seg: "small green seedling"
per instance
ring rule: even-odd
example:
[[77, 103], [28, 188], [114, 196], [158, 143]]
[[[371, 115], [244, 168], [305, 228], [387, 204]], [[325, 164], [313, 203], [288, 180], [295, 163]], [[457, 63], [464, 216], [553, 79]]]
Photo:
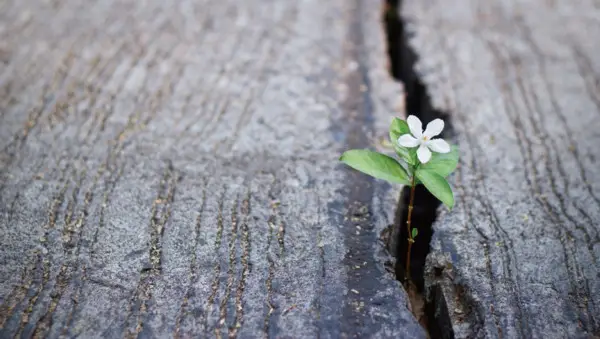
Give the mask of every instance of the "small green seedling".
[[418, 234], [418, 229], [411, 226], [411, 221], [416, 185], [422, 184], [438, 199], [451, 210], [454, 204], [454, 198], [452, 190], [446, 179], [456, 168], [458, 163], [458, 148], [450, 145], [441, 138], [433, 139], [440, 134], [445, 126], [443, 120], [437, 119], [431, 121], [423, 132], [421, 121], [415, 116], [410, 115], [406, 120], [394, 118], [390, 126], [389, 135], [396, 153], [401, 161], [386, 155], [374, 151], [357, 149], [346, 151], [339, 159], [351, 167], [368, 175], [394, 183], [409, 185], [411, 189], [407, 220], [408, 242], [406, 261], [406, 279], [410, 281], [410, 258], [411, 248]]

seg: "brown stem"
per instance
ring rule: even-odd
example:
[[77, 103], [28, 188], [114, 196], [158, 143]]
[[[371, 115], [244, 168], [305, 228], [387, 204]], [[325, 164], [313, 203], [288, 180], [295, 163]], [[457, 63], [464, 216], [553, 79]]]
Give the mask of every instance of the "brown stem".
[[410, 196], [410, 200], [408, 208], [407, 224], [408, 238], [408, 243], [406, 259], [405, 272], [406, 272], [405, 277], [406, 282], [410, 281], [410, 266], [411, 250], [414, 240], [412, 236], [411, 223], [412, 212], [414, 204], [415, 188], [416, 187], [415, 182], [415, 177], [413, 174], [412, 178]]

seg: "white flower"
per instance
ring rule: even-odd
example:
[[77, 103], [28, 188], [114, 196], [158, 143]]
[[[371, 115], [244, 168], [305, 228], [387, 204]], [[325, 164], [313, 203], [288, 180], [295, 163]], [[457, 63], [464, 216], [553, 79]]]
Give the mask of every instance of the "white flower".
[[439, 153], [446, 153], [450, 152], [450, 147], [448, 143], [442, 139], [431, 139], [440, 134], [444, 127], [444, 122], [440, 119], [436, 119], [428, 123], [424, 133], [422, 129], [422, 122], [416, 116], [410, 115], [406, 120], [410, 130], [411, 134], [405, 134], [399, 137], [398, 144], [401, 146], [410, 148], [419, 146], [417, 153], [417, 157], [421, 163], [427, 163], [431, 158], [431, 151]]

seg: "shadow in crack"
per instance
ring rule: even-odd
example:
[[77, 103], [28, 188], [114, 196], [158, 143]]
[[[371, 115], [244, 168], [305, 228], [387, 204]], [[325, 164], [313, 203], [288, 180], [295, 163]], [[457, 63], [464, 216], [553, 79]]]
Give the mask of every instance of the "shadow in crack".
[[[403, 83], [406, 99], [405, 107], [408, 115], [415, 115], [425, 124], [437, 118], [444, 120], [446, 126], [441, 136], [447, 139], [453, 137], [453, 130], [447, 113], [433, 108], [429, 94], [419, 75], [414, 69], [418, 58], [408, 43], [410, 36], [405, 23], [400, 16], [401, 0], [386, 0], [384, 15], [384, 21], [387, 37], [390, 71], [393, 77]], [[414, 207], [412, 217], [412, 225], [419, 228], [419, 235], [412, 247], [411, 260], [411, 275], [414, 285], [406, 286], [412, 304], [415, 315], [423, 326], [427, 328], [432, 337], [454, 338], [454, 333], [448, 333], [448, 327], [441, 324], [447, 323], [449, 319], [442, 319], [443, 314], [434, 314], [439, 305], [435, 305], [437, 298], [433, 297], [425, 303], [423, 296], [426, 284], [424, 276], [426, 260], [430, 250], [430, 242], [434, 231], [432, 226], [436, 219], [438, 209], [441, 203], [420, 184], [416, 189]], [[406, 226], [410, 191], [410, 187], [405, 187], [401, 194], [396, 212], [395, 219], [388, 246], [391, 252], [396, 258], [395, 274], [399, 281], [404, 281], [408, 232]], [[436, 295], [432, 289], [429, 295]], [[442, 335], [441, 331], [442, 327], [446, 328]]]

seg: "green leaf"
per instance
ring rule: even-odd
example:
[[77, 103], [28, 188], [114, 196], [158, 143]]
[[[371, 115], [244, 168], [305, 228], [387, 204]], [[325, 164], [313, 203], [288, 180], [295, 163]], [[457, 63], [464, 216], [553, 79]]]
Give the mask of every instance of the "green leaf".
[[406, 121], [398, 118], [393, 118], [392, 122], [390, 125], [389, 133], [391, 141], [395, 144], [400, 136], [411, 132], [408, 126]]
[[413, 228], [412, 231], [412, 237], [413, 239], [417, 237], [418, 233], [418, 229], [417, 228]]
[[453, 145], [452, 144], [450, 153], [437, 153], [433, 152], [432, 157], [430, 161], [426, 163], [421, 165], [420, 168], [430, 171], [432, 171], [445, 178], [456, 169], [458, 162], [459, 154], [459, 150], [457, 146]]
[[409, 185], [408, 175], [406, 171], [395, 159], [380, 153], [368, 150], [360, 150], [356, 149], [347, 151], [340, 157], [340, 161], [355, 169], [371, 176], [391, 182]]
[[454, 204], [454, 199], [452, 190], [445, 178], [441, 176], [434, 171], [425, 169], [421, 167], [416, 170], [416, 176], [430, 192], [451, 210]]
[[402, 135], [410, 133], [410, 130], [405, 120], [402, 120], [398, 118], [393, 118], [392, 122], [390, 125], [389, 134], [391, 143], [392, 143], [397, 154], [408, 163], [412, 165], [417, 165], [417, 158], [416, 154], [417, 148], [407, 148], [399, 146], [397, 142], [398, 138]]
[[[413, 166], [418, 164], [417, 151], [418, 147], [412, 148], [407, 148], [399, 146], [396, 146], [396, 150], [397, 154], [401, 157], [408, 163]], [[403, 150], [401, 151], [397, 150], [399, 149]]]

